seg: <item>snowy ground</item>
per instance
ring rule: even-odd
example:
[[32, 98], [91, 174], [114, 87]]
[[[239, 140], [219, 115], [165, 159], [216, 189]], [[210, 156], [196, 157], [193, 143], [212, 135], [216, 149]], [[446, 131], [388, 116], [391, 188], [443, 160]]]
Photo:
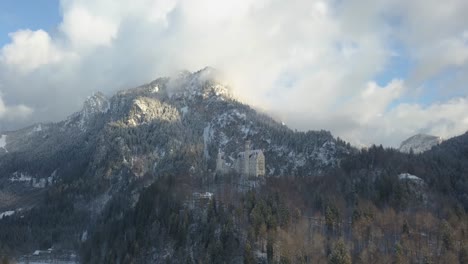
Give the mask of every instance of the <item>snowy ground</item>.
[[3, 219], [3, 217], [8, 216], [10, 216], [14, 214], [16, 212], [14, 211], [7, 211], [0, 213], [0, 219]]

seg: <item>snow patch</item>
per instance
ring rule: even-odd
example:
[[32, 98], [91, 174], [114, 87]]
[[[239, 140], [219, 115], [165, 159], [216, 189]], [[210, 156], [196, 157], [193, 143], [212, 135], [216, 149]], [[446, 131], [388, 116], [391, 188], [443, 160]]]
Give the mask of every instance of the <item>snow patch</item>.
[[3, 219], [3, 217], [8, 216], [10, 216], [14, 214], [16, 212], [14, 211], [7, 211], [0, 213], [0, 219]]
[[55, 169], [48, 178], [49, 183], [52, 183], [53, 181], [56, 177], [57, 173], [57, 169]]
[[22, 172], [14, 172], [12, 176], [9, 180], [11, 182], [20, 182], [24, 183], [28, 185], [30, 184], [35, 188], [45, 188], [48, 184], [52, 184], [56, 175], [56, 169], [49, 177], [45, 178], [36, 179], [29, 175]]
[[81, 242], [86, 242], [88, 238], [88, 231], [87, 230], [83, 232], [81, 238]]
[[191, 195], [193, 195], [194, 199], [209, 199], [211, 200], [213, 196], [213, 193], [209, 192], [201, 193], [197, 192], [195, 192]]
[[399, 180], [408, 180], [416, 182], [424, 182], [424, 180], [414, 175], [407, 173], [403, 173], [398, 175]]
[[33, 182], [33, 187], [36, 188], [45, 188], [47, 184], [47, 180], [46, 178], [36, 179], [34, 177]]
[[42, 127], [42, 126], [43, 125], [39, 124], [35, 126], [32, 131], [35, 132], [39, 132], [43, 130]]
[[13, 175], [14, 176], [9, 179], [12, 182], [30, 182], [32, 179], [32, 177], [26, 174], [21, 173], [17, 172], [14, 172]]
[[4, 152], [8, 152], [8, 150], [6, 148], [6, 143], [7, 135], [1, 135], [0, 140], [0, 148], [2, 148], [6, 151]]

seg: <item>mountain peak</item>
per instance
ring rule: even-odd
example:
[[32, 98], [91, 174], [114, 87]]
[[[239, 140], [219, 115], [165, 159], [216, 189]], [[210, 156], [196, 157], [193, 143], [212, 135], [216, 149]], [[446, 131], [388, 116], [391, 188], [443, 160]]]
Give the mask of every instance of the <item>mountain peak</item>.
[[403, 141], [400, 146], [399, 150], [402, 152], [406, 153], [410, 153], [411, 149], [414, 153], [421, 153], [431, 149], [434, 146], [442, 142], [442, 138], [441, 137], [425, 134], [419, 133]]
[[91, 114], [107, 112], [109, 108], [109, 101], [107, 97], [102, 93], [98, 91], [99, 92], [96, 92], [92, 95], [87, 98], [83, 105], [83, 111], [85, 115], [89, 115]]
[[216, 97], [217, 98], [233, 98], [230, 87], [225, 84], [221, 81], [221, 73], [217, 70], [211, 67], [206, 67], [198, 71], [191, 73], [187, 71], [181, 72], [177, 76], [170, 78], [167, 84], [167, 91], [169, 96], [174, 97], [184, 97], [188, 99], [201, 96], [204, 99]]
[[141, 96], [152, 97], [158, 97], [162, 98], [166, 96], [173, 98], [184, 100], [190, 100], [199, 98], [206, 99], [213, 99], [218, 100], [233, 99], [231, 88], [222, 81], [223, 77], [219, 71], [211, 67], [207, 67], [195, 72], [181, 71], [176, 74], [169, 77], [160, 77], [144, 85], [131, 89], [123, 90], [118, 92], [117, 95], [124, 96], [131, 95], [135, 97]]
[[69, 116], [66, 122], [66, 126], [78, 126], [82, 130], [86, 130], [85, 125], [92, 118], [98, 114], [102, 113], [106, 113], [110, 108], [110, 104], [109, 100], [103, 93], [99, 92], [95, 92], [95, 93], [87, 98], [83, 104], [82, 110]]

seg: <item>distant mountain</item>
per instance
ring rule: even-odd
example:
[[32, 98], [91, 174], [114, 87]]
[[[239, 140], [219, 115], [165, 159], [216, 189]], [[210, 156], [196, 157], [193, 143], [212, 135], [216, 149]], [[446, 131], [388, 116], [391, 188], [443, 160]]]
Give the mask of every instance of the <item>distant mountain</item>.
[[414, 153], [421, 153], [431, 149], [434, 146], [441, 143], [442, 139], [439, 137], [430, 135], [422, 134], [417, 134], [403, 141], [400, 146], [399, 150], [402, 152], [406, 153], [410, 153], [411, 149]]

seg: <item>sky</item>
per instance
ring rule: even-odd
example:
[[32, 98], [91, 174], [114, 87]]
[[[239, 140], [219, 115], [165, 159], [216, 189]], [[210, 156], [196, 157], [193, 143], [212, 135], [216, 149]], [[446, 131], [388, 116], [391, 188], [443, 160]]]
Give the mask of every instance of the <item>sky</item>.
[[464, 133], [468, 128], [468, 0], [381, 0], [377, 1], [351, 0], [196, 0], [1, 0], [0, 5], [0, 130], [13, 129], [35, 123], [61, 120], [80, 108], [86, 97], [99, 90], [111, 96], [115, 91], [140, 85], [162, 76], [169, 76], [180, 70], [196, 71], [209, 65], [221, 71], [239, 99], [271, 115], [298, 130], [325, 129], [357, 146], [375, 144], [397, 147], [401, 141], [417, 133], [425, 133], [448, 138]]

